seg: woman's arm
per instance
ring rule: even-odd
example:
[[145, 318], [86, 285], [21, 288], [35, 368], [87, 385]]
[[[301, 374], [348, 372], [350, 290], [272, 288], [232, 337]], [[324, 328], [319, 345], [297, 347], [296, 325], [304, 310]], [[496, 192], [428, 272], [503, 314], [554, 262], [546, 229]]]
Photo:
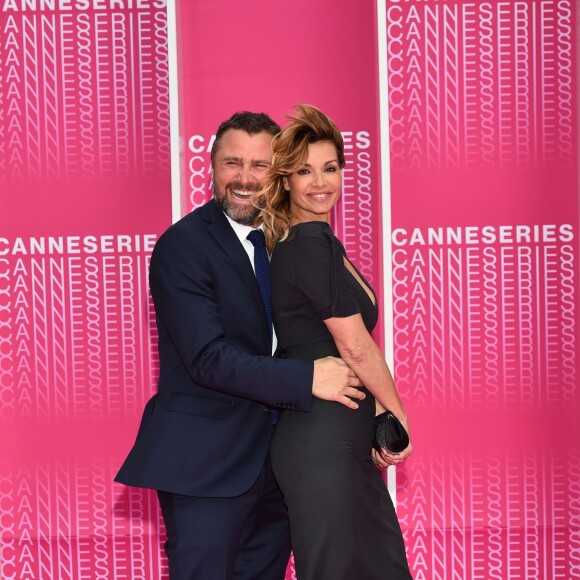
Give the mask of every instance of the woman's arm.
[[[342, 318], [335, 317], [324, 320], [333, 337], [341, 356], [357, 375], [362, 383], [374, 396], [380, 406], [392, 412], [402, 423], [409, 433], [409, 426], [407, 414], [397, 391], [391, 374], [380, 350], [367, 330], [359, 313]], [[389, 465], [398, 463], [408, 457], [413, 449], [410, 443], [404, 451], [397, 455], [391, 454], [383, 450], [381, 454]]]

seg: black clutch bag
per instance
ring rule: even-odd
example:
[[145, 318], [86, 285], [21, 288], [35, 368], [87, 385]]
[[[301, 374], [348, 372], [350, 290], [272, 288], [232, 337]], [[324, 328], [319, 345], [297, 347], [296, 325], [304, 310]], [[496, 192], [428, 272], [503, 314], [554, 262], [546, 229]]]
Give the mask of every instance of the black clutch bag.
[[373, 446], [378, 452], [383, 448], [391, 453], [396, 454], [401, 453], [409, 444], [409, 437], [407, 431], [397, 417], [387, 410], [375, 417], [374, 423]]

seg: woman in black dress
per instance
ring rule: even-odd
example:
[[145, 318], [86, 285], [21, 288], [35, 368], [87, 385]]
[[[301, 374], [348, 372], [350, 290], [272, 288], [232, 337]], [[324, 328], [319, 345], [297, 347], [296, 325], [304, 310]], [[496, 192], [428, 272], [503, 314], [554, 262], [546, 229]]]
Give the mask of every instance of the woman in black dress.
[[331, 210], [340, 197], [344, 162], [343, 140], [339, 131], [328, 117], [311, 105], [299, 105], [290, 123], [274, 141], [272, 165], [267, 183], [259, 198], [267, 242], [272, 251], [271, 266], [271, 287], [275, 327], [279, 343], [279, 356], [312, 360], [329, 355], [342, 357], [358, 375], [368, 394], [355, 411], [342, 405], [315, 399], [310, 413], [285, 411], [277, 427], [271, 450], [272, 466], [288, 507], [292, 543], [298, 580], [395, 580], [411, 578], [400, 528], [390, 497], [377, 467], [396, 464], [410, 456], [411, 445], [399, 455], [371, 452], [374, 415], [388, 407], [408, 429], [407, 417], [384, 359], [369, 333], [377, 322], [376, 296], [364, 278], [348, 259], [341, 243], [332, 233], [329, 223]]

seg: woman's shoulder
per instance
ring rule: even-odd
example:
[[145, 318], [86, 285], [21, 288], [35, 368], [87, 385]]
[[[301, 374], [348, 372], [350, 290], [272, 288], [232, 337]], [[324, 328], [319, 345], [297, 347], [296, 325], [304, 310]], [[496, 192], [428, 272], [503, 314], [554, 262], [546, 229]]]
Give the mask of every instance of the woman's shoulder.
[[329, 224], [325, 222], [316, 221], [298, 223], [290, 228], [288, 236], [284, 241], [277, 243], [274, 249], [274, 253], [280, 255], [293, 256], [301, 262], [310, 261], [325, 263], [334, 259], [334, 257], [343, 255], [344, 251], [340, 242], [334, 235]]
[[331, 255], [334, 242], [334, 236], [328, 223], [323, 222], [313, 221], [296, 224], [289, 229], [288, 236], [282, 241], [277, 242], [274, 248], [272, 258], [279, 259], [282, 255], [288, 259], [292, 256], [296, 259], [304, 260], [313, 259], [317, 256], [328, 254]]

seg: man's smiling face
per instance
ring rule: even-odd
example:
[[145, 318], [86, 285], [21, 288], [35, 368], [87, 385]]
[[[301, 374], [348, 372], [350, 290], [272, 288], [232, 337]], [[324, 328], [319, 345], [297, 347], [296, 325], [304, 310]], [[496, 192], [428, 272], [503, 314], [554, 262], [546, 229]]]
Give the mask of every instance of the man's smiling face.
[[261, 189], [271, 162], [271, 145], [273, 137], [267, 131], [251, 135], [242, 130], [230, 129], [223, 134], [216, 155], [214, 164], [212, 168], [212, 184], [214, 197], [220, 207], [232, 220], [245, 225], [252, 225], [259, 211], [251, 202], [251, 197], [253, 193]]

